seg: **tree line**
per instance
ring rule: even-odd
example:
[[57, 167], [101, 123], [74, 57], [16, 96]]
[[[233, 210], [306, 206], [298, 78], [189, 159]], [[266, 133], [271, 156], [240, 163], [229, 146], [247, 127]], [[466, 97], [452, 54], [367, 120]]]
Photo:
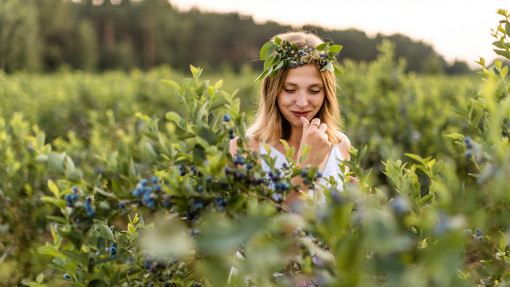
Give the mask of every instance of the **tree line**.
[[[64, 67], [87, 71], [102, 71], [114, 69], [129, 69], [135, 67], [147, 70], [153, 67], [165, 64], [177, 69], [187, 70], [190, 64], [216, 70], [228, 68], [238, 71], [247, 65], [260, 70], [261, 64], [258, 60], [259, 49], [273, 35], [292, 28], [272, 21], [261, 24], [255, 23], [253, 18], [235, 13], [223, 14], [202, 12], [196, 9], [185, 12], [178, 11], [166, 0], [134, 0], [112, 1], [82, 0], [78, 2], [66, 0], [25, 0], [1, 0], [0, 11], [0, 70], [9, 73], [22, 70], [33, 72], [52, 72]], [[406, 59], [408, 71], [431, 74], [443, 73], [458, 74], [471, 72], [465, 61], [457, 61], [450, 64], [429, 45], [400, 34], [368, 36], [362, 31], [353, 29], [345, 30], [328, 30], [321, 27], [307, 26], [302, 28], [314, 31], [326, 40], [331, 40], [345, 47], [339, 57], [340, 61], [348, 58], [357, 61], [374, 61], [378, 53], [377, 46], [386, 38], [395, 44], [395, 56]]]

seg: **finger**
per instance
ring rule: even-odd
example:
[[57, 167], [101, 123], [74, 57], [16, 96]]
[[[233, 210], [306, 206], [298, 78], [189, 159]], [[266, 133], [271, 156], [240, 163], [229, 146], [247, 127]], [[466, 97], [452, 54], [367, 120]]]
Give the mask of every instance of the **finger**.
[[301, 120], [303, 124], [303, 132], [307, 130], [310, 125], [310, 122], [304, 117], [300, 117]]
[[319, 127], [319, 131], [323, 133], [325, 133], [327, 129], [327, 125], [325, 123], [321, 123]]
[[315, 118], [309, 123], [318, 127], [319, 127], [321, 123], [319, 118]]
[[349, 176], [348, 175], [347, 180], [348, 183], [359, 184], [359, 179], [356, 177]]

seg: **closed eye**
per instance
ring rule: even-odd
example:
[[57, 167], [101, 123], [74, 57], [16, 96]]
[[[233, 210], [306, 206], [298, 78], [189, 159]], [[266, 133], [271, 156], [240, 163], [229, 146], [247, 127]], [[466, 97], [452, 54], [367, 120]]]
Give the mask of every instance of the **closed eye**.
[[321, 92], [321, 90], [310, 90], [310, 93], [315, 94], [317, 94]]
[[289, 93], [293, 93], [297, 90], [289, 89], [285, 89], [284, 88], [285, 92]]

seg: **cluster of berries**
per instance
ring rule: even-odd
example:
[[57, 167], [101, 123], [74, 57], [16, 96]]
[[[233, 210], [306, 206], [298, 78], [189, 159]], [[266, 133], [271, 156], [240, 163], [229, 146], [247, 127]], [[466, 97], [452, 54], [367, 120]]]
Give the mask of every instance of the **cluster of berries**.
[[[151, 273], [158, 277], [154, 278], [161, 282], [165, 282], [163, 286], [168, 287], [176, 287], [176, 284], [171, 282], [166, 282], [164, 281], [170, 279], [175, 276], [177, 277], [181, 277], [188, 272], [184, 262], [182, 262], [173, 270], [166, 270], [172, 267], [178, 263], [178, 258], [167, 262], [161, 262], [157, 260], [152, 259], [150, 256], [146, 255], [145, 260], [143, 267]], [[150, 283], [146, 286], [155, 286], [154, 283]]]
[[240, 181], [240, 182], [244, 181], [250, 184], [255, 186], [264, 183], [264, 179], [260, 177], [254, 176], [249, 177], [248, 172], [253, 169], [253, 163], [246, 163], [243, 157], [237, 155], [234, 159], [233, 163], [236, 164], [234, 168], [226, 166], [224, 170], [227, 176], [232, 176], [235, 181]]
[[70, 207], [74, 207], [74, 203], [76, 203], [79, 199], [79, 193], [78, 195], [79, 190], [74, 186], [73, 186], [70, 193], [66, 194], [65, 198], [66, 204], [66, 206]]
[[91, 197], [87, 197], [85, 200], [84, 208], [88, 216], [94, 216], [96, 212], [95, 213], [95, 208], [91, 205], [92, 201], [92, 199]]
[[467, 229], [463, 231], [463, 235], [467, 236], [471, 236], [473, 239], [478, 240], [480, 241], [484, 239], [484, 234], [482, 230], [478, 228], [476, 230], [475, 228], [474, 235], [471, 229]]
[[217, 196], [216, 199], [216, 206], [217, 204], [218, 208], [220, 211], [224, 211], [226, 207], [228, 202], [227, 201], [227, 200], [220, 196]]
[[110, 253], [113, 259], [114, 257], [114, 260], [117, 256], [117, 245], [116, 243], [112, 243], [110, 247]]
[[[230, 139], [234, 139], [235, 138], [235, 134], [236, 128], [234, 127], [230, 129], [229, 130], [229, 137]], [[222, 122], [225, 124], [229, 122], [230, 122], [231, 118], [231, 117], [228, 113], [223, 117]]]
[[465, 140], [466, 148], [467, 148], [465, 152], [465, 156], [469, 158], [471, 158], [473, 154], [473, 145], [470, 137], [469, 136], [465, 136]]
[[316, 171], [315, 173], [311, 170], [312, 171], [305, 170], [307, 169], [302, 169], [301, 172], [301, 177], [304, 178], [303, 183], [306, 185], [311, 184], [309, 183], [313, 182], [322, 177], [322, 173], [320, 171]]
[[142, 200], [141, 203], [149, 208], [154, 209], [156, 206], [158, 196], [157, 193], [161, 192], [162, 186], [157, 182], [159, 181], [158, 177], [154, 176], [152, 180], [153, 187], [149, 186], [149, 182], [147, 179], [143, 179], [137, 184], [136, 188], [133, 192], [133, 196], [140, 198], [141, 196]]

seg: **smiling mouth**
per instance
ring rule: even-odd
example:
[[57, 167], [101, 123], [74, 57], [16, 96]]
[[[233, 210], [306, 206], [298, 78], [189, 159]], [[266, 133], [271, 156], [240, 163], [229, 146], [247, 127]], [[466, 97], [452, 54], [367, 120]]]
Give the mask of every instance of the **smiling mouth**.
[[305, 117], [311, 112], [309, 111], [292, 111], [292, 112], [295, 116], [299, 118], [300, 117]]

